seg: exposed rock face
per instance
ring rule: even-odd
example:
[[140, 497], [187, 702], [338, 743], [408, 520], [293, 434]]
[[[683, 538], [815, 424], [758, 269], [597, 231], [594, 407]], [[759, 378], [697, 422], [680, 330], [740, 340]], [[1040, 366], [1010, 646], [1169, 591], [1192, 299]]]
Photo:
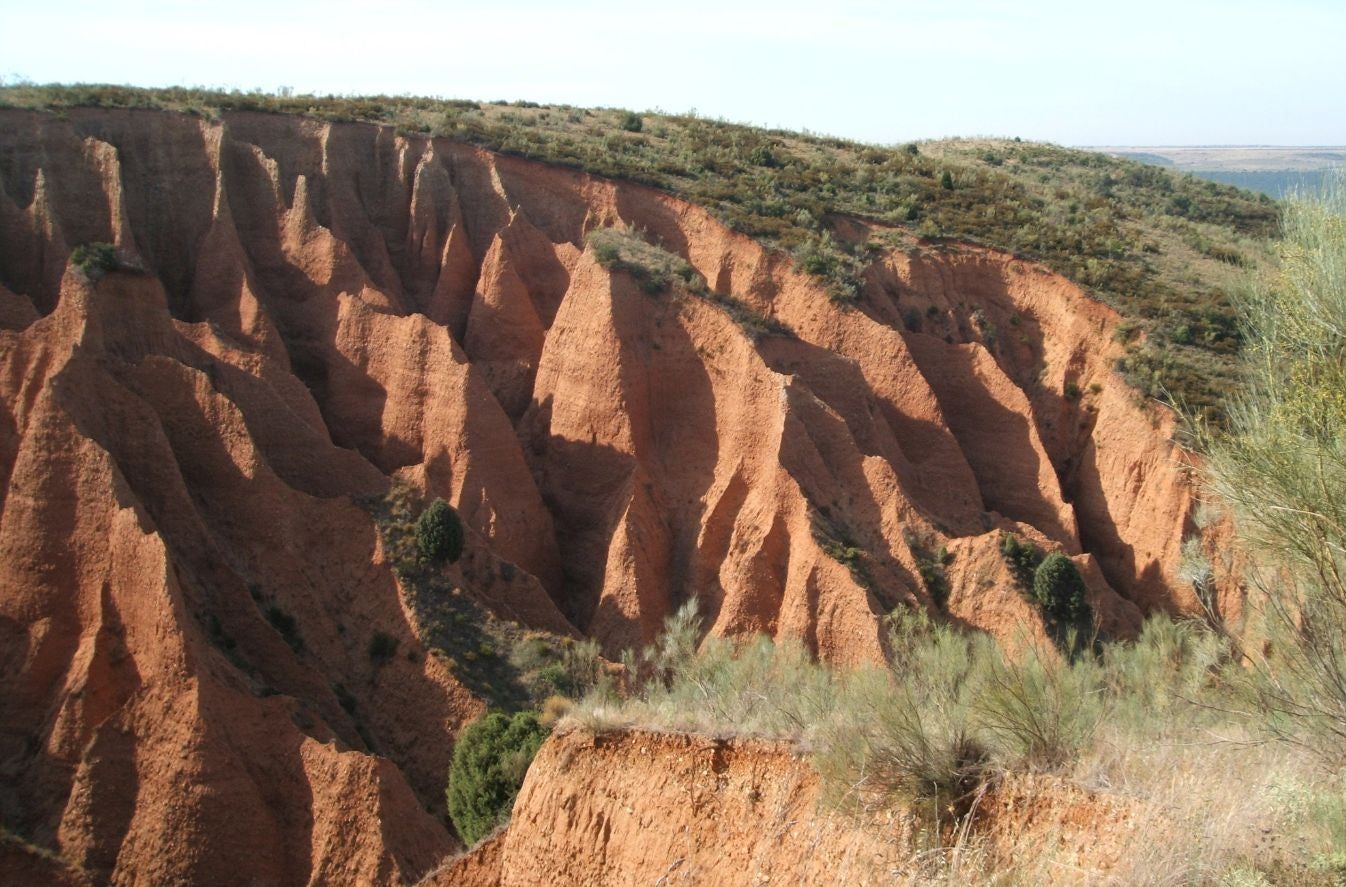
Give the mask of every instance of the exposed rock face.
[[[698, 885], [791, 883], [804, 885], [924, 883], [913, 850], [914, 817], [899, 810], [861, 815], [837, 813], [824, 799], [818, 773], [787, 743], [625, 731], [598, 735], [578, 730], [553, 735], [542, 747], [523, 785], [508, 828], [430, 875], [421, 887], [518, 887], [546, 883], [621, 885], [671, 883]], [[1020, 774], [1006, 779], [980, 801], [975, 834], [992, 862], [1011, 866], [1024, 847], [1040, 847], [1068, 861], [1053, 876], [1058, 883], [1083, 884], [1124, 866], [1127, 846], [1158, 813], [1129, 798], [1094, 794], [1054, 777]]]
[[[950, 613], [1003, 636], [1038, 619], [1011, 585], [995, 546], [1007, 530], [1078, 557], [1106, 632], [1127, 634], [1147, 610], [1193, 605], [1172, 578], [1192, 499], [1165, 423], [1111, 375], [1113, 315], [1063, 279], [1001, 254], [967, 248], [894, 250], [873, 266], [859, 307], [834, 305], [815, 281], [697, 208], [655, 191], [383, 129], [238, 112], [216, 122], [154, 112], [88, 110], [55, 116], [0, 110], [0, 819], [29, 842], [58, 850], [99, 881], [150, 883], [391, 883], [422, 874], [456, 846], [439, 815], [453, 733], [483, 707], [422, 645], [422, 633], [360, 498], [402, 482], [453, 502], [471, 530], [463, 583], [472, 592], [476, 564], [512, 564], [514, 597], [481, 597], [538, 627], [594, 635], [610, 653], [650, 639], [679, 602], [696, 595], [715, 632], [793, 636], [837, 664], [872, 661], [881, 655], [882, 616], [903, 601], [930, 605], [921, 563], [947, 546]], [[628, 223], [690, 262], [716, 290], [790, 326], [796, 335], [753, 338], [718, 304], [684, 293], [653, 294], [595, 261], [586, 232]], [[127, 267], [91, 283], [67, 261], [77, 244], [115, 243]], [[375, 631], [413, 654], [380, 662], [368, 654]]]
[[819, 801], [821, 786], [818, 774], [783, 743], [636, 732], [593, 735], [578, 731], [554, 736], [541, 748], [517, 801], [509, 829], [428, 879], [426, 887], [462, 884], [520, 887], [542, 883], [637, 885], [665, 882], [694, 885], [791, 883], [796, 884], [890, 884], [908, 848], [908, 824], [897, 816], [867, 828], [845, 815], [829, 812]]

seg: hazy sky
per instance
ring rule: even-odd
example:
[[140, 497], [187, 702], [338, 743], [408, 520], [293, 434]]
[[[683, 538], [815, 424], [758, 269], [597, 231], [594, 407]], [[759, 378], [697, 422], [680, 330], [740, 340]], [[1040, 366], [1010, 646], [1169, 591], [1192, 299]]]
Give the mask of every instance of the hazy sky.
[[382, 3], [335, 0], [320, 2], [80, 2], [0, 0], [0, 75], [42, 82], [100, 82], [274, 89], [286, 85], [300, 92], [420, 94], [672, 110], [884, 142], [950, 135], [1003, 135], [1087, 145], [1266, 144], [1346, 144], [1346, 0], [1185, 0], [969, 2], [843, 0], [821, 3], [697, 0], [651, 4], [612, 0]]

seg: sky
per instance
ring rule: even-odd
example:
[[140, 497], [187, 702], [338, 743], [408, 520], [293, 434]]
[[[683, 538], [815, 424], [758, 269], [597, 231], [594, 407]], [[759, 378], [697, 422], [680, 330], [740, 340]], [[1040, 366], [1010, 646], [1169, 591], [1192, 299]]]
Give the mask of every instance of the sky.
[[102, 82], [153, 86], [176, 85], [344, 94], [407, 94], [665, 110], [885, 143], [957, 135], [1015, 136], [1070, 145], [1346, 145], [1346, 0], [1183, 0], [967, 2], [848, 0], [826, 2], [703, 0], [651, 4], [608, 0], [456, 2], [326, 0], [322, 2], [80, 2], [0, 0], [0, 76], [7, 82]]

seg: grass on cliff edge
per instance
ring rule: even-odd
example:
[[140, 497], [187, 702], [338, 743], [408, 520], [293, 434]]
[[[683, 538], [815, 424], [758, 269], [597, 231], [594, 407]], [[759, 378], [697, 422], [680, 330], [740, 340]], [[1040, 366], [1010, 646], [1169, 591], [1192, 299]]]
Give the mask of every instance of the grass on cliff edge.
[[1105, 155], [1016, 140], [962, 139], [880, 146], [812, 134], [763, 129], [681, 114], [410, 97], [301, 96], [179, 88], [147, 89], [101, 85], [18, 85], [0, 87], [0, 106], [64, 111], [82, 107], [160, 109], [212, 117], [234, 111], [294, 114], [329, 121], [359, 121], [395, 126], [401, 133], [437, 136], [659, 188], [711, 209], [728, 226], [790, 253], [841, 302], [860, 301], [865, 266], [881, 243], [848, 241], [834, 223], [842, 216], [857, 217], [930, 239], [948, 238], [984, 244], [1043, 262], [1083, 286], [1127, 317], [1128, 355], [1120, 368], [1143, 394], [1178, 401], [1218, 418], [1220, 397], [1237, 385], [1234, 356], [1241, 341], [1229, 295], [1241, 269], [1265, 262], [1278, 217], [1276, 204], [1263, 196]]
[[[568, 723], [596, 732], [633, 727], [728, 736], [754, 736], [795, 741], [824, 780], [827, 801], [864, 822], [884, 822], [883, 811], [897, 809], [915, 818], [917, 843], [908, 848], [921, 871], [920, 883], [990, 884], [1055, 882], [1066, 865], [1085, 883], [1330, 885], [1346, 874], [1346, 799], [1340, 778], [1318, 768], [1310, 755], [1265, 742], [1256, 722], [1236, 714], [1248, 701], [1246, 681], [1224, 638], [1200, 625], [1155, 617], [1134, 644], [1116, 644], [1071, 663], [1048, 648], [1007, 659], [991, 639], [906, 613], [893, 620], [889, 666], [844, 672], [817, 663], [800, 647], [759, 638], [738, 642], [702, 636], [694, 609], [683, 608], [652, 647], [626, 657], [626, 693], [600, 686], [572, 709]], [[1097, 810], [1125, 810], [1103, 828], [1108, 838], [1131, 848], [1116, 867], [1106, 868], [1105, 857], [1076, 859], [1070, 847], [1038, 843], [995, 853], [979, 838], [977, 814], [1000, 785], [1026, 779], [1079, 788], [1100, 801]]]

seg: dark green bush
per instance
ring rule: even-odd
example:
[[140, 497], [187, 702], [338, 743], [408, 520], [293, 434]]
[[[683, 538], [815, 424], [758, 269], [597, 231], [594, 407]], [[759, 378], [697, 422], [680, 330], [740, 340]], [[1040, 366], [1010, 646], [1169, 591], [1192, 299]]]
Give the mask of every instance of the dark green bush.
[[780, 166], [780, 161], [767, 145], [757, 145], [750, 153], [748, 159], [751, 164], [761, 167], [775, 168]]
[[520, 712], [511, 717], [494, 711], [470, 724], [460, 735], [454, 750], [446, 795], [449, 815], [461, 839], [470, 847], [507, 819], [529, 765], [547, 734], [533, 712]]
[[433, 562], [455, 563], [461, 556], [464, 543], [464, 530], [457, 512], [442, 499], [436, 498], [426, 509], [417, 521], [415, 532], [418, 549], [423, 557]]
[[1047, 556], [1037, 568], [1033, 580], [1033, 596], [1046, 615], [1062, 623], [1077, 623], [1089, 611], [1083, 579], [1072, 561], [1064, 554], [1057, 552]]
[[935, 607], [941, 611], [946, 608], [950, 591], [948, 581], [942, 565], [937, 561], [918, 561], [918, 570], [923, 583]]
[[628, 111], [622, 115], [619, 125], [622, 130], [630, 132], [641, 132], [643, 128], [643, 118], [638, 114]]
[[298, 629], [297, 622], [294, 617], [275, 604], [268, 606], [265, 614], [269, 623], [278, 631], [289, 646], [297, 653], [302, 652], [304, 647], [303, 641]]
[[97, 242], [76, 246], [69, 257], [71, 262], [90, 282], [95, 282], [107, 273], [117, 270], [119, 264], [114, 247], [109, 243]]
[[941, 175], [940, 184], [942, 189], [947, 190], [954, 190], [954, 182], [952, 174], [949, 170], [945, 170]]
[[398, 639], [382, 631], [376, 631], [371, 638], [368, 651], [371, 661], [378, 664], [391, 660], [396, 653], [398, 646]]

